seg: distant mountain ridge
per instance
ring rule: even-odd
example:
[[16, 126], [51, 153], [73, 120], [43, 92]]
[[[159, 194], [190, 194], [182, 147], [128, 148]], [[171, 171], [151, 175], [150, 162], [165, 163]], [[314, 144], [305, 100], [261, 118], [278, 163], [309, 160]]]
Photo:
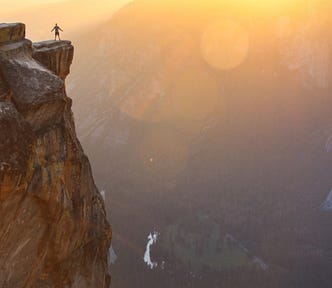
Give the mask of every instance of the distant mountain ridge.
[[[75, 115], [80, 119], [78, 133], [87, 152], [91, 157], [96, 180], [105, 191], [107, 207], [112, 210], [112, 219], [115, 231], [113, 244], [118, 258], [113, 268], [115, 275], [113, 285], [137, 287], [219, 287], [223, 284], [230, 287], [312, 287], [317, 285], [329, 288], [330, 252], [326, 244], [332, 236], [328, 228], [332, 221], [330, 215], [318, 209], [331, 189], [332, 156], [326, 147], [331, 135], [332, 110], [330, 93], [331, 81], [331, 36], [329, 22], [323, 19], [331, 10], [308, 11], [306, 6], [301, 6], [298, 11], [279, 13], [262, 17], [228, 7], [225, 1], [192, 2], [160, 1], [134, 1], [117, 12], [111, 19], [83, 37], [75, 39], [80, 47], [77, 52], [81, 61], [73, 66], [73, 72], [67, 87], [77, 100], [74, 106]], [[225, 269], [216, 273], [208, 269], [195, 278], [190, 274], [190, 267], [177, 258], [169, 257], [164, 270], [149, 271], [143, 260], [146, 237], [151, 231], [158, 230], [160, 239], [166, 237], [169, 226], [180, 227], [177, 236], [196, 225], [195, 214], [206, 214], [221, 227], [222, 232], [240, 240], [248, 250], [269, 265], [269, 270], [252, 274], [248, 267]], [[209, 39], [215, 30], [217, 40], [228, 39], [219, 49], [229, 57], [242, 57], [231, 69], [220, 69], [228, 58], [212, 53], [218, 59], [208, 59], [203, 51], [202, 39]], [[171, 247], [152, 246], [152, 259], [161, 264]], [[247, 36], [233, 42], [229, 39], [238, 39], [237, 35], [227, 31], [239, 31]], [[220, 35], [213, 25], [227, 27], [225, 34]], [[120, 276], [129, 273], [135, 276], [135, 282]], [[179, 239], [178, 246], [189, 252]], [[201, 230], [196, 239], [205, 238]], [[212, 65], [214, 60], [221, 61], [221, 65]], [[239, 53], [231, 53], [235, 47]], [[181, 225], [182, 218], [188, 219]]]

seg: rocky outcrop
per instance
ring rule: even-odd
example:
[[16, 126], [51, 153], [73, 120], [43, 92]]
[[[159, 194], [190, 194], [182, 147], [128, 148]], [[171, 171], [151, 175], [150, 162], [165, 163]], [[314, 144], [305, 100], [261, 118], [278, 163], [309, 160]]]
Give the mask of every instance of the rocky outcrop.
[[106, 218], [103, 200], [94, 183], [89, 162], [76, 136], [71, 106], [72, 102], [66, 95], [64, 80], [68, 73], [73, 55], [73, 48], [69, 41], [50, 41], [33, 45], [29, 40], [24, 39], [24, 24], [0, 24], [0, 219], [0, 287], [8, 288], [25, 287], [108, 287], [110, 282], [108, 254], [111, 236], [111, 231]]
[[64, 87], [64, 83], [58, 76], [54, 74], [45, 67], [32, 58], [32, 43], [28, 39], [16, 42], [8, 42], [1, 45], [0, 56], [0, 60], [3, 77], [12, 93], [12, 101], [20, 112], [35, 131], [48, 127], [54, 124], [59, 124], [62, 120], [62, 115], [69, 101], [65, 94]]
[[64, 80], [70, 71], [70, 66], [73, 59], [74, 49], [70, 41], [46, 41], [33, 44], [33, 58], [37, 60], [62, 79]]
[[0, 23], [0, 43], [6, 42], [13, 41], [23, 40], [25, 37], [25, 25], [21, 23], [14, 23], [8, 24], [4, 23]]

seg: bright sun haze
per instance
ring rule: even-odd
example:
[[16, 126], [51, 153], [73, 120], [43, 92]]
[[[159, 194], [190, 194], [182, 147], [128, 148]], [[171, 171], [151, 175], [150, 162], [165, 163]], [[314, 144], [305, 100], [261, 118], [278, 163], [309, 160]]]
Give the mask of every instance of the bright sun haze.
[[14, 11], [18, 9], [20, 9], [31, 6], [40, 4], [44, 4], [58, 2], [65, 1], [63, 0], [24, 0], [26, 1], [18, 0], [14, 0], [10, 1], [6, 0], [0, 0], [0, 4], [2, 12], [10, 11]]

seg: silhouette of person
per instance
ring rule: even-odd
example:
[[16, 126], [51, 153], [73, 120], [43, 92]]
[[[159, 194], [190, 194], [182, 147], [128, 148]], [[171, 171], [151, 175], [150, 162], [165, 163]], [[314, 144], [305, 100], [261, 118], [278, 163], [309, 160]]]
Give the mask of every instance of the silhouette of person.
[[55, 42], [58, 36], [59, 41], [60, 39], [61, 41], [60, 36], [60, 31], [64, 32], [63, 31], [57, 24], [57, 22], [54, 27], [51, 31], [52, 33], [54, 30], [55, 34]]

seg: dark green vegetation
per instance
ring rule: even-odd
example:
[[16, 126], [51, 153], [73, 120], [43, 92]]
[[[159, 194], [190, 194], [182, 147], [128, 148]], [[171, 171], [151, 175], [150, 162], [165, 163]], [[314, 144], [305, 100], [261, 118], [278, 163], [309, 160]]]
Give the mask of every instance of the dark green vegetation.
[[219, 272], [227, 270], [242, 268], [255, 268], [263, 270], [268, 269], [263, 264], [261, 268], [258, 262], [259, 259], [250, 255], [248, 250], [231, 235], [227, 234], [222, 234], [221, 230], [218, 224], [214, 222], [206, 215], [199, 215], [179, 222], [166, 228], [164, 232], [165, 235], [160, 237], [162, 242], [161, 245], [168, 253], [172, 257], [186, 267], [195, 274], [199, 274], [203, 269]]

